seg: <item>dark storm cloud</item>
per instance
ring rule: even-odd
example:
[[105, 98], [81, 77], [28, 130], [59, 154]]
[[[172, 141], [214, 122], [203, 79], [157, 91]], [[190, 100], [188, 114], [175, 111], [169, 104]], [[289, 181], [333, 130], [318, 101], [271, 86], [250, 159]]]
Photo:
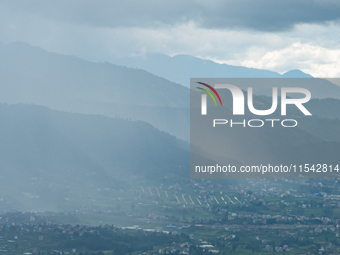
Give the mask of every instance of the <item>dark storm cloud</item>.
[[280, 31], [287, 30], [301, 23], [324, 23], [333, 21], [338, 23], [340, 16], [340, 2], [336, 0], [251, 0], [224, 1], [218, 0], [213, 1], [173, 0], [169, 1], [153, 0], [148, 1], [134, 0], [117, 1], [113, 0], [92, 1], [86, 0], [58, 0], [44, 1], [40, 0], [20, 1], [6, 0], [0, 2], [0, 7], [4, 7], [11, 12], [26, 12], [46, 18], [63, 22], [69, 22], [77, 24], [89, 26], [110, 27], [155, 27], [167, 25], [174, 25], [192, 21], [202, 27], [207, 28], [223, 29], [228, 28], [241, 28], [258, 30], [263, 31]]

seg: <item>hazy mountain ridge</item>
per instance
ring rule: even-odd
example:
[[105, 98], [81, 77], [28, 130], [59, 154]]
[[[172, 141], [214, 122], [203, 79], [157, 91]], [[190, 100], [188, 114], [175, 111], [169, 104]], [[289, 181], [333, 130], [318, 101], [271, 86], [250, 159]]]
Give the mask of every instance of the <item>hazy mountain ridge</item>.
[[[71, 56], [67, 56], [54, 53], [49, 53], [38, 47], [34, 47], [24, 43], [14, 43], [7, 45], [0, 45], [0, 76], [1, 88], [3, 92], [1, 96], [1, 101], [12, 100], [17, 102], [38, 103], [45, 103], [50, 101], [55, 102], [60, 102], [74, 100], [84, 100], [135, 105], [179, 107], [184, 107], [188, 106], [188, 96], [189, 92], [187, 88], [156, 76], [143, 70], [124, 67], [108, 63], [96, 63], [90, 62]], [[16, 91], [15, 95], [7, 95], [6, 91]]]
[[54, 109], [71, 112], [76, 112], [88, 114], [100, 114], [115, 117], [122, 117], [146, 121], [158, 128], [184, 139], [188, 139], [189, 126], [185, 126], [181, 129], [175, 129], [178, 122], [174, 120], [188, 118], [189, 110], [180, 110], [184, 108], [189, 109], [189, 90], [181, 85], [171, 82], [140, 69], [129, 68], [107, 63], [93, 63], [71, 56], [67, 56], [48, 52], [40, 48], [23, 43], [14, 43], [8, 45], [0, 44], [0, 98], [0, 102], [11, 103], [23, 103], [43, 105]]
[[[107, 63], [93, 63], [75, 57], [46, 52], [41, 48], [22, 43], [14, 43], [8, 45], [0, 44], [0, 94], [0, 102], [15, 103], [30, 103], [42, 105], [58, 110], [88, 114], [99, 114], [114, 117], [121, 117], [145, 121], [160, 129], [185, 140], [189, 140], [189, 89], [139, 69], [129, 68]], [[273, 77], [282, 77], [278, 74], [270, 71], [220, 65], [211, 61], [183, 55], [172, 57], [161, 55], [163, 65], [159, 64], [157, 68], [167, 71], [178, 72], [178, 77], [184, 76], [188, 82], [190, 77], [188, 71], [199, 71], [199, 75], [205, 75], [206, 66], [212, 66], [211, 70], [215, 70], [215, 66], [219, 67], [214, 74], [221, 77], [225, 68], [231, 68], [228, 75], [239, 72], [240, 76]], [[320, 96], [325, 97], [331, 95], [340, 98], [340, 88], [328, 81], [315, 79], [312, 89], [312, 97], [320, 91]], [[254, 88], [254, 93], [269, 95], [272, 91], [268, 88], [260, 89]], [[296, 73], [304, 75], [301, 71], [294, 70], [283, 75], [291, 75], [288, 73]], [[245, 89], [250, 84], [245, 84], [240, 88]], [[203, 66], [197, 69], [194, 65]], [[190, 65], [191, 60], [194, 64]]]
[[299, 70], [291, 70], [281, 75], [278, 73], [272, 71], [225, 64], [220, 64], [213, 61], [192, 56], [183, 54], [176, 55], [172, 57], [162, 54], [150, 54], [152, 53], [141, 56], [124, 58], [114, 60], [115, 63], [126, 66], [143, 69], [172, 81], [183, 85], [189, 87], [189, 78], [221, 78], [219, 77], [227, 78], [311, 78], [312, 76]]
[[[153, 179], [166, 176], [188, 176], [189, 152], [188, 145], [172, 136], [158, 130], [145, 122], [110, 118], [97, 115], [86, 115], [54, 111], [44, 107], [28, 105], [0, 105], [0, 117], [2, 121], [0, 125], [0, 159], [2, 163], [0, 168], [1, 196], [5, 200], [3, 207], [24, 210], [53, 210], [64, 210], [78, 207], [79, 203], [74, 201], [89, 198], [99, 188], [112, 190], [129, 188], [128, 178], [133, 175], [143, 178]], [[72, 203], [65, 202], [64, 198], [71, 198]], [[31, 194], [29, 199], [22, 194]], [[52, 197], [55, 201], [49, 201]]]
[[[307, 89], [311, 92], [312, 98], [336, 98], [340, 99], [340, 87], [325, 79], [307, 79], [314, 78], [310, 75], [296, 69], [288, 71], [282, 75], [278, 73], [271, 71], [224, 64], [220, 64], [209, 60], [187, 55], [176, 55], [172, 57], [162, 54], [144, 54], [146, 55], [113, 60], [118, 64], [131, 67], [143, 69], [172, 81], [183, 85], [189, 88], [190, 82], [190, 78], [202, 78], [203, 81], [206, 78], [245, 78], [244, 82], [235, 80], [241, 89], [246, 91], [248, 87], [252, 86], [254, 94], [271, 96], [271, 89], [274, 85], [268, 87], [264, 87], [259, 84], [253, 85], [254, 81], [258, 84], [258, 81], [252, 80], [252, 78], [257, 78], [272, 79], [275, 83], [275, 87], [279, 88], [284, 86], [295, 87], [302, 87]], [[286, 81], [289, 77], [289, 83]]]

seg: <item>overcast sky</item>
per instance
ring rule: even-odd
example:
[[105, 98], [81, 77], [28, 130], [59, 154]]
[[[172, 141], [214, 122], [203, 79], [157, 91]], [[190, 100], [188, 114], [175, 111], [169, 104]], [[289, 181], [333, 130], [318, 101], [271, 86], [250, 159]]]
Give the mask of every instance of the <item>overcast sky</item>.
[[0, 41], [6, 43], [22, 41], [59, 53], [75, 55], [92, 61], [112, 61], [116, 58], [138, 55], [154, 52], [170, 55], [186, 54], [209, 59], [222, 63], [273, 70], [281, 73], [291, 69], [300, 69], [315, 76], [324, 77], [340, 77], [340, 1], [336, 0], [242, 0], [230, 1], [212, 0], [206, 1], [200, 0], [170, 1], [154, 0], [150, 1], [132, 0], [117, 1], [113, 0], [79, 0], [75, 1], [67, 0], [43, 1], [25, 0], [21, 1], [9, 0], [0, 0]]

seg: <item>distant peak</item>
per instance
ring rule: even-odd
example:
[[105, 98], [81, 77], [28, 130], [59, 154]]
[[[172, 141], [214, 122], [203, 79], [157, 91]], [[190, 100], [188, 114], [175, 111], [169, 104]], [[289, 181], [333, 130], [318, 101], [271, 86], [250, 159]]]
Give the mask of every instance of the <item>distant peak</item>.
[[295, 70], [291, 70], [281, 75], [284, 78], [313, 78], [312, 76], [298, 69], [293, 69]]

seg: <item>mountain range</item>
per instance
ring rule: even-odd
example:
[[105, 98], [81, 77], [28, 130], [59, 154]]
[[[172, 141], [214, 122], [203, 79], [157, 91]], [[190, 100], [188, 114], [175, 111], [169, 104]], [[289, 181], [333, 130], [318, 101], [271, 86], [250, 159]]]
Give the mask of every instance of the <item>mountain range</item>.
[[125, 66], [136, 68], [140, 68], [169, 80], [180, 84], [189, 88], [189, 78], [266, 78], [311, 78], [312, 76], [299, 70], [291, 70], [281, 75], [278, 73], [271, 71], [239, 66], [234, 66], [226, 64], [220, 64], [213, 61], [192, 56], [182, 54], [171, 57], [163, 54], [146, 54], [142, 56], [127, 57], [122, 59], [114, 59], [112, 62]]
[[[143, 70], [109, 63], [94, 63], [74, 57], [53, 53], [22, 43], [0, 44], [0, 116], [1, 121], [0, 128], [0, 180], [4, 181], [0, 189], [3, 208], [10, 210], [70, 210], [83, 205], [84, 201], [95, 200], [100, 204], [114, 192], [130, 188], [132, 178], [149, 181], [167, 177], [175, 179], [189, 177], [189, 142], [190, 113], [189, 90], [182, 82], [189, 79], [192, 71], [195, 75], [224, 77], [228, 75], [276, 79], [278, 86], [284, 85], [282, 77], [296, 78], [287, 81], [299, 82], [316, 96], [305, 105], [314, 114], [305, 119], [295, 107], [289, 108], [291, 115], [299, 121], [299, 126], [293, 129], [280, 130], [280, 135], [268, 128], [242, 131], [236, 130], [228, 134], [230, 141], [223, 149], [235, 164], [254, 162], [266, 157], [275, 163], [284, 155], [286, 161], [297, 160], [302, 156], [312, 162], [330, 162], [337, 158], [340, 142], [339, 129], [340, 87], [326, 80], [313, 78], [311, 83], [300, 82], [311, 76], [295, 69], [282, 75], [269, 71], [222, 65], [210, 61], [183, 55], [172, 57], [156, 55], [156, 62], [148, 61]], [[258, 109], [268, 109], [271, 105], [271, 98], [266, 95], [268, 89], [254, 94], [254, 106]], [[224, 108], [228, 112], [224, 117], [231, 117], [232, 101], [230, 94], [225, 94]], [[157, 67], [165, 73], [151, 74], [148, 65]], [[177, 70], [179, 80], [174, 80]], [[164, 65], [159, 62], [158, 58], [163, 59]], [[248, 111], [245, 117], [252, 117]]]
[[[190, 77], [198, 76], [211, 77], [269, 77], [273, 78], [284, 77], [296, 77], [305, 78], [310, 76], [298, 70], [292, 70], [283, 75], [271, 71], [254, 69], [220, 64], [190, 56], [180, 55], [173, 57], [157, 54], [151, 55], [146, 58], [131, 58], [124, 61], [147, 70], [151, 69], [155, 74], [140, 69], [130, 68], [109, 63], [93, 63], [76, 57], [47, 52], [41, 48], [18, 42], [6, 45], [0, 43], [0, 102], [7, 103], [22, 103], [43, 105], [58, 110], [90, 114], [99, 114], [114, 117], [121, 117], [148, 122], [157, 128], [185, 140], [189, 141], [189, 89], [175, 82], [172, 82], [164, 78], [174, 79], [182, 76], [180, 83], [189, 82]], [[340, 98], [340, 87], [326, 80], [316, 79], [311, 83], [309, 78], [306, 86], [311, 92], [313, 98]], [[271, 95], [271, 89], [259, 87], [254, 89], [254, 93], [260, 95]], [[246, 90], [247, 84], [240, 84], [241, 89]], [[297, 79], [291, 79], [292, 83], [297, 83]], [[280, 80], [273, 79], [280, 86]], [[300, 81], [298, 86], [305, 86]], [[163, 70], [161, 75], [157, 70]], [[154, 71], [151, 66], [158, 69]]]

